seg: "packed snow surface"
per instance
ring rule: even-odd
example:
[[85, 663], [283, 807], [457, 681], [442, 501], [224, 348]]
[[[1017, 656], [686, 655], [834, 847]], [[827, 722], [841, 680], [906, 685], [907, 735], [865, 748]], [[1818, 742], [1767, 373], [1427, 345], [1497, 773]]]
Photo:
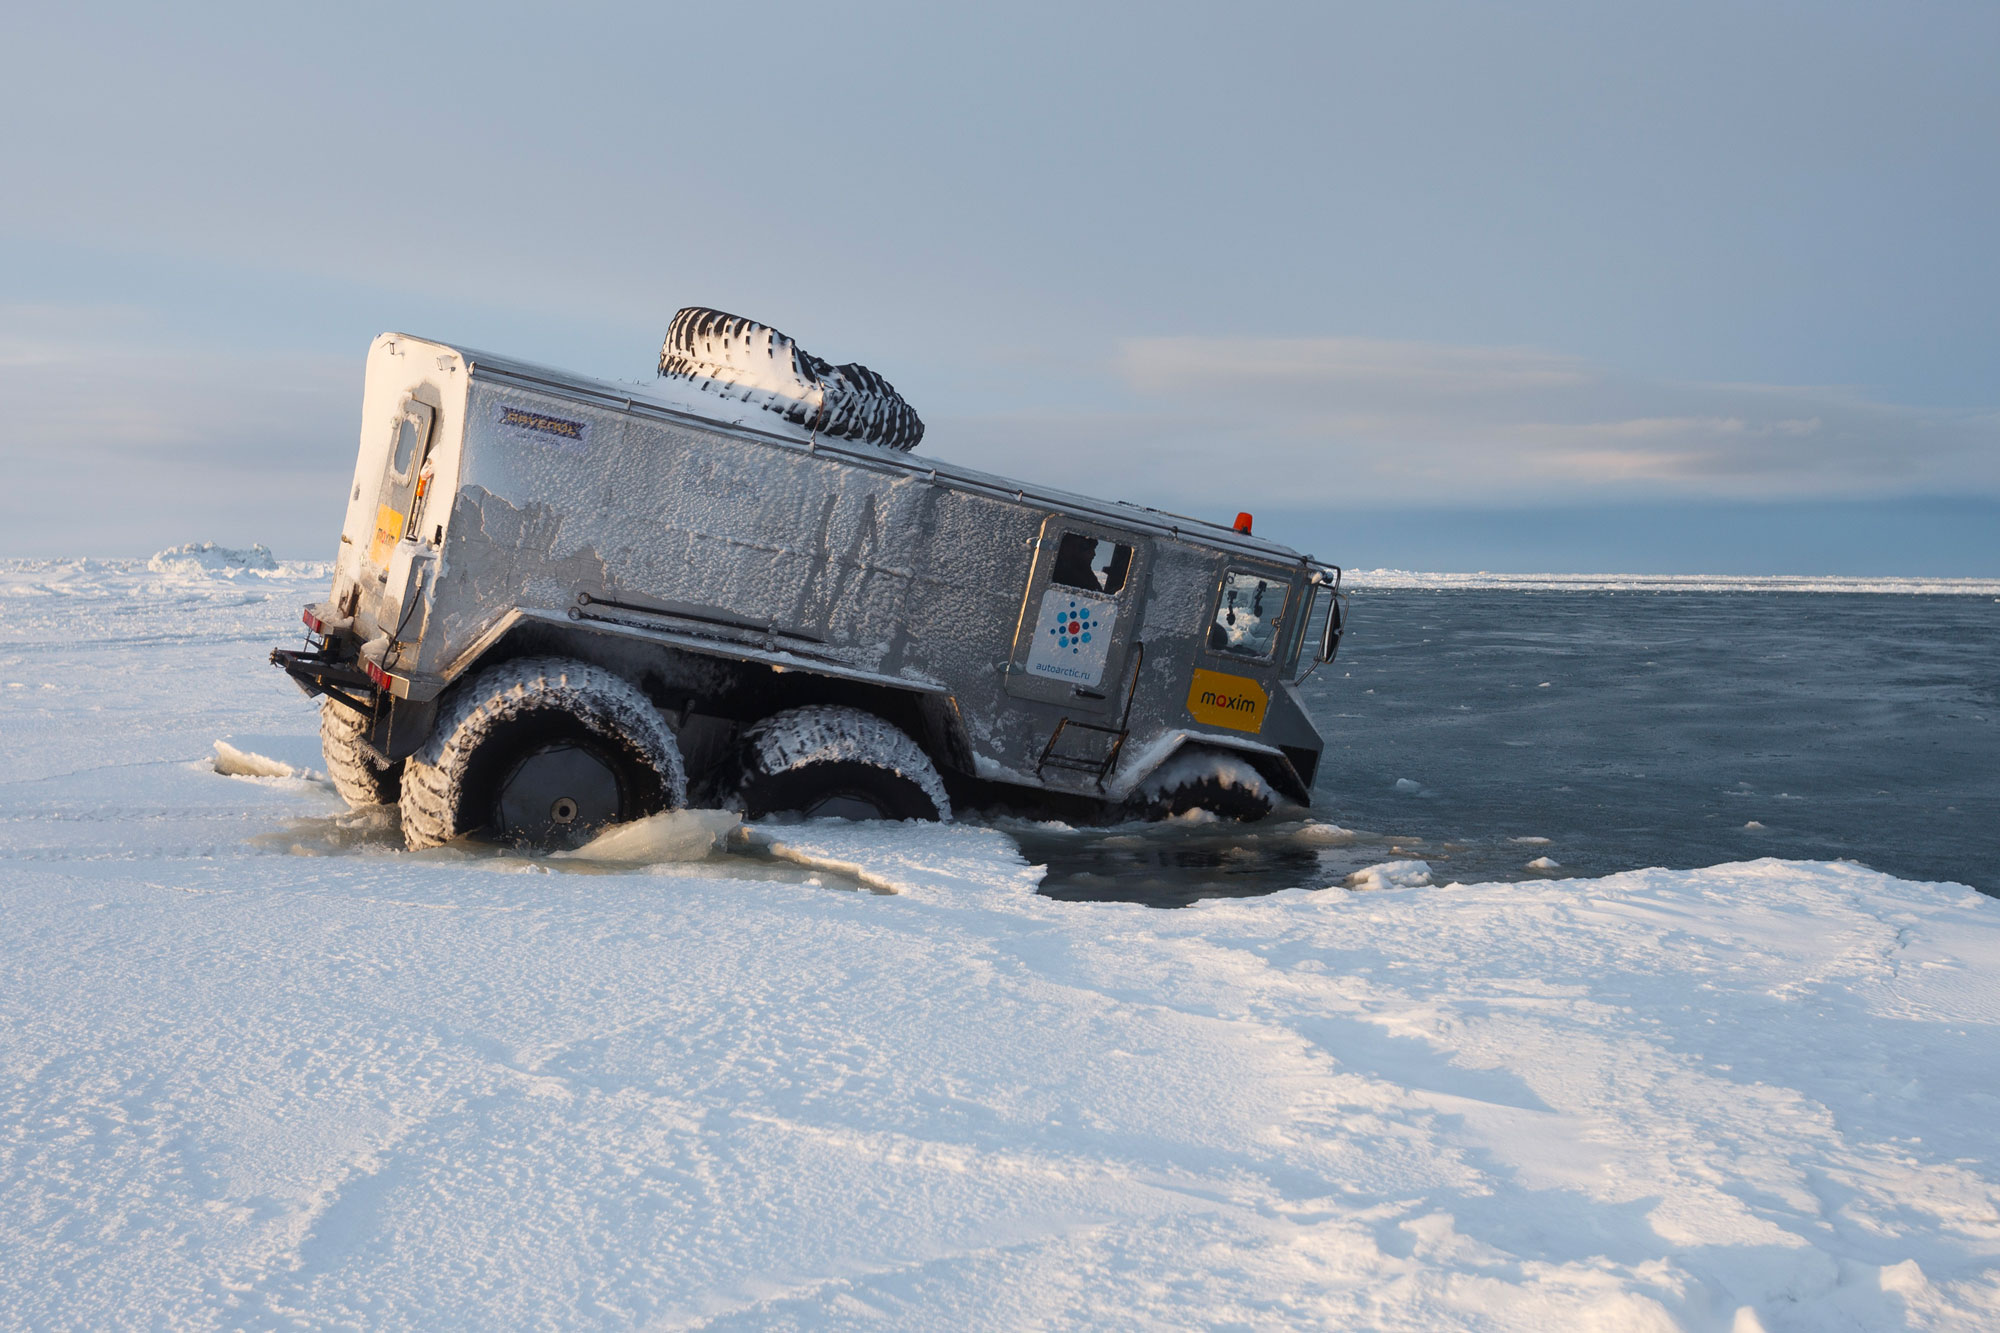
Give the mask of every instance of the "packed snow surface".
[[[321, 580], [188, 575], [86, 561], [0, 566], [0, 1323], [25, 1327], [788, 1328], [1981, 1329], [2000, 1325], [2000, 912], [1970, 889], [1904, 882], [1851, 865], [1769, 861], [1521, 884], [1424, 885], [1411, 863], [1378, 867], [1380, 887], [1206, 902], [1184, 911], [1050, 901], [1003, 831], [971, 823], [738, 827], [730, 815], [676, 815], [610, 833], [571, 857], [534, 859], [457, 847], [399, 853], [393, 812], [350, 814], [316, 774], [313, 707], [261, 661]], [[1314, 823], [1331, 853], [1352, 835]]]

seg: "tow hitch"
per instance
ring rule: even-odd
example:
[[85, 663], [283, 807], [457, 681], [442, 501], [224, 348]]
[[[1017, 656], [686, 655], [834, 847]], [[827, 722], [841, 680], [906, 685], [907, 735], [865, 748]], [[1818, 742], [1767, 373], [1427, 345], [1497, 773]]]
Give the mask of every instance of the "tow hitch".
[[[327, 694], [363, 716], [373, 714], [378, 684], [357, 660], [344, 660], [334, 645], [336, 637], [317, 606], [307, 606], [301, 616], [308, 632], [305, 650], [272, 649], [270, 662], [287, 672], [309, 698]], [[344, 628], [348, 622], [342, 620], [336, 628]]]
[[373, 711], [376, 686], [367, 673], [354, 663], [340, 661], [331, 649], [321, 647], [305, 650], [272, 649], [270, 656], [271, 663], [286, 671], [308, 696], [328, 695], [355, 711], [365, 715]]

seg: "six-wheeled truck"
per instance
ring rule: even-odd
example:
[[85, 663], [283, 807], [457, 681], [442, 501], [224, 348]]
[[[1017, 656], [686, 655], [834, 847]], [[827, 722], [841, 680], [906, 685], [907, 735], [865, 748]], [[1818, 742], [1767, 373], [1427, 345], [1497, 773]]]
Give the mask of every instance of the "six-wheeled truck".
[[1263, 816], [1279, 803], [1308, 804], [1323, 744], [1289, 683], [1301, 656], [1331, 660], [1344, 620], [1339, 570], [1235, 527], [1052, 491], [911, 455], [923, 424], [887, 383], [864, 367], [823, 363], [766, 326], [696, 308], [676, 315], [654, 384], [591, 380], [404, 334], [382, 334], [369, 349], [359, 452], [329, 595], [305, 609], [307, 647], [271, 655], [322, 707], [322, 739], [331, 777], [354, 805], [399, 802], [406, 843], [416, 849], [475, 833], [532, 846], [573, 844], [594, 828], [692, 802], [772, 815], [947, 819], [956, 804], [1086, 817]]

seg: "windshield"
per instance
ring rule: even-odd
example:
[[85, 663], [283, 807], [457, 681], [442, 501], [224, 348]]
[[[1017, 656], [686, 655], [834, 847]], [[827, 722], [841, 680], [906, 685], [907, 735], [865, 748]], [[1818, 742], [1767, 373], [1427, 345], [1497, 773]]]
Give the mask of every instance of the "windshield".
[[1211, 651], [1252, 659], [1269, 659], [1274, 652], [1289, 585], [1264, 574], [1232, 569], [1224, 577], [1216, 610], [1206, 639]]

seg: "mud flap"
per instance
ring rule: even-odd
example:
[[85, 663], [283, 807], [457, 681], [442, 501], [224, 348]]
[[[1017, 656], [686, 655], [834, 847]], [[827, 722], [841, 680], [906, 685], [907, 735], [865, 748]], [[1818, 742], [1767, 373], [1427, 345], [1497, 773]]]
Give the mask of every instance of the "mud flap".
[[384, 763], [392, 763], [409, 757], [431, 737], [437, 714], [437, 699], [420, 701], [379, 695], [367, 737], [368, 745]]

